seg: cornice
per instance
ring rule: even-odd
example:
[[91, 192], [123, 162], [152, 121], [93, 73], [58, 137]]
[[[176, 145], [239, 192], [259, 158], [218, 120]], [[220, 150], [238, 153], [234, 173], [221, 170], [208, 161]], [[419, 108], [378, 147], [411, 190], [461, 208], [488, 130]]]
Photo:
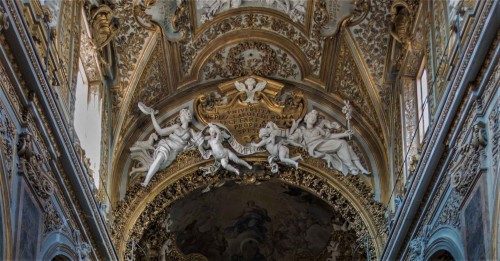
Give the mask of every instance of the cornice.
[[394, 259], [399, 252], [406, 237], [415, 214], [420, 205], [420, 201], [424, 195], [431, 180], [439, 160], [443, 154], [445, 150], [443, 143], [449, 130], [450, 124], [461, 102], [465, 91], [468, 85], [468, 79], [473, 77], [473, 73], [480, 64], [471, 62], [474, 56], [477, 60], [476, 55], [485, 45], [489, 45], [488, 38], [484, 35], [491, 35], [491, 31], [498, 31], [494, 28], [489, 27], [490, 31], [484, 30], [488, 20], [493, 21], [498, 14], [499, 5], [494, 5], [494, 1], [486, 1], [477, 23], [466, 47], [453, 81], [450, 84], [449, 91], [443, 99], [443, 103], [442, 110], [431, 129], [420, 161], [415, 172], [409, 188], [401, 210], [396, 217], [396, 223], [390, 233], [388, 241], [384, 250], [383, 259]]
[[[20, 7], [16, 0], [7, 0], [6, 5], [12, 20], [15, 27], [15, 32], [20, 40], [24, 53], [17, 53], [17, 59], [26, 60], [31, 64], [31, 71], [24, 71], [24, 76], [37, 83], [30, 86], [38, 86], [34, 91], [39, 97], [40, 104], [49, 117], [44, 118], [48, 127], [54, 132], [54, 138], [61, 147], [61, 160], [68, 156], [67, 160], [69, 164], [62, 166], [70, 173], [78, 174], [69, 178], [73, 180], [71, 183], [74, 188], [80, 187], [84, 197], [77, 198], [73, 196], [73, 200], [82, 203], [82, 207], [96, 217], [100, 217], [97, 204], [94, 199], [90, 188], [87, 182], [83, 168], [80, 164], [71, 140], [67, 127], [64, 122], [60, 109], [56, 103], [45, 74], [42, 70], [38, 59], [33, 48], [33, 44], [29, 38], [22, 16], [19, 12]], [[107, 230], [101, 217], [92, 220], [91, 224], [99, 231], [97, 235], [105, 242], [105, 254], [109, 255], [109, 258], [116, 259], [113, 246], [107, 235]], [[103, 246], [98, 244], [94, 241], [95, 246]], [[86, 224], [82, 220], [80, 224]], [[15, 40], [11, 39], [9, 42]]]

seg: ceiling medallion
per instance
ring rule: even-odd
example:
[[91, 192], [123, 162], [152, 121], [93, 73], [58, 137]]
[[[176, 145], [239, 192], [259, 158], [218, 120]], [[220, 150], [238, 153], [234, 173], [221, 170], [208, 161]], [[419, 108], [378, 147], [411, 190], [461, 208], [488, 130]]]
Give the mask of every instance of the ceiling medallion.
[[222, 50], [218, 52], [210, 58], [204, 67], [204, 77], [207, 79], [213, 79], [218, 77], [227, 78], [238, 76], [252, 75], [253, 74], [263, 76], [277, 76], [285, 78], [295, 78], [300, 74], [299, 67], [290, 55], [286, 53], [282, 50], [265, 43], [252, 41], [246, 41]]

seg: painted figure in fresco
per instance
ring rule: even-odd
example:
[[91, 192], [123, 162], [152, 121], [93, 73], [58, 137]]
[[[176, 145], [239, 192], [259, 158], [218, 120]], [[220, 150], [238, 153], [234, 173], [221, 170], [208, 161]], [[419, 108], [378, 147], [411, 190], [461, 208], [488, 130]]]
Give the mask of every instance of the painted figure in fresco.
[[253, 236], [260, 242], [264, 242], [267, 236], [266, 234], [267, 232], [266, 223], [271, 221], [271, 220], [266, 209], [256, 205], [255, 201], [249, 200], [243, 212], [237, 219], [234, 225], [226, 228], [226, 232], [229, 232], [236, 236], [246, 231], [250, 230], [253, 232]]
[[176, 158], [178, 154], [186, 149], [191, 139], [199, 134], [188, 126], [191, 122], [192, 118], [190, 111], [186, 109], [182, 109], [179, 114], [180, 122], [164, 128], [160, 127], [155, 117], [156, 111], [155, 111], [141, 103], [139, 103], [139, 107], [143, 112], [151, 115], [151, 119], [155, 130], [159, 136], [164, 138], [160, 139], [154, 150], [153, 160], [149, 167], [144, 182], [142, 183], [143, 187], [147, 186], [151, 179], [158, 171], [163, 169], [170, 165]]
[[[228, 149], [224, 147], [222, 143], [224, 139], [231, 137], [226, 133], [222, 133], [221, 129], [215, 124], [209, 122], [208, 126], [209, 136], [205, 136], [205, 141], [201, 143], [198, 147], [201, 154], [203, 158], [207, 159], [213, 156], [218, 164], [219, 162], [223, 168], [238, 175], [240, 174], [240, 170], [228, 163], [231, 161], [239, 165], [244, 166], [249, 169], [252, 169], [252, 166], [245, 161], [239, 158], [235, 153]], [[205, 142], [207, 143], [211, 150], [205, 150]]]
[[347, 138], [354, 133], [350, 130], [343, 133], [330, 133], [329, 129], [340, 129], [340, 125], [338, 123], [325, 120], [318, 123], [318, 112], [315, 110], [311, 110], [304, 118], [305, 126], [300, 126], [303, 142], [307, 148], [308, 152], [312, 157], [324, 159], [327, 163], [328, 167], [337, 169], [345, 175], [350, 174], [356, 175], [360, 172], [367, 175], [371, 173], [363, 167], [358, 157], [344, 138]]
[[[289, 155], [289, 149], [286, 145], [291, 145], [299, 147], [303, 147], [303, 145], [297, 142], [293, 139], [286, 139], [294, 133], [298, 126], [298, 121], [297, 123], [294, 119], [292, 127], [288, 130], [280, 129], [276, 124], [272, 122], [267, 122], [266, 127], [259, 129], [259, 137], [262, 140], [258, 143], [252, 143], [252, 146], [259, 147], [265, 146], [270, 155], [268, 160], [272, 167], [278, 165], [273, 165], [274, 159], [279, 159], [282, 163], [298, 168], [298, 161], [302, 159], [301, 155], [290, 158]], [[273, 173], [277, 172], [277, 168], [273, 171]]]

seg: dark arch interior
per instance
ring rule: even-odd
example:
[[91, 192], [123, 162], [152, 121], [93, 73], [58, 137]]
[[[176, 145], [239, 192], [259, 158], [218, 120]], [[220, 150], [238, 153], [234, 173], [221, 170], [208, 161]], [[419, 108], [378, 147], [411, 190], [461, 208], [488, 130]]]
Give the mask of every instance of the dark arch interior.
[[63, 255], [59, 255], [55, 256], [52, 260], [53, 261], [69, 261], [71, 260], [67, 257]]
[[434, 261], [453, 261], [455, 260], [450, 252], [449, 252], [445, 250], [439, 250], [430, 257], [429, 260]]
[[[257, 185], [245, 185], [229, 182], [220, 187], [212, 186], [208, 192], [206, 188], [199, 189], [172, 204], [170, 211], [171, 230], [175, 236], [176, 247], [185, 255], [192, 254], [200, 254], [211, 260], [324, 260], [335, 255], [336, 260], [360, 260], [366, 259], [364, 244], [358, 244], [356, 235], [346, 220], [323, 200], [305, 190], [274, 180]], [[146, 247], [156, 240], [161, 225], [150, 226], [139, 244]]]

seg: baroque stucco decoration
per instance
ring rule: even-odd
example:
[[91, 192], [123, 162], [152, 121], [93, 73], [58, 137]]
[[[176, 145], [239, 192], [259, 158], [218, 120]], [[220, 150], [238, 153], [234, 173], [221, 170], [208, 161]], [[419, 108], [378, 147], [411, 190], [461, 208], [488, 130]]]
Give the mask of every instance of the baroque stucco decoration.
[[[386, 142], [384, 136], [389, 135], [384, 124], [385, 119], [378, 108], [380, 101], [377, 92], [365, 91], [370, 80], [359, 80], [367, 74], [363, 63], [351, 61], [359, 77], [355, 94], [348, 90], [347, 95], [329, 91], [337, 88], [337, 80], [327, 80], [330, 76], [325, 68], [339, 68], [335, 64], [344, 64], [347, 56], [338, 54], [340, 48], [333, 48], [333, 42], [343, 38], [353, 54], [351, 59], [364, 58], [369, 51], [373, 61], [386, 49], [366, 45], [361, 41], [365, 36], [350, 38], [351, 33], [339, 29], [345, 27], [360, 27], [368, 17], [383, 18], [384, 6], [377, 3], [373, 5], [367, 1], [308, 1], [304, 23], [296, 23], [284, 13], [264, 6], [252, 5], [251, 1], [243, 1], [239, 8], [219, 12], [210, 20], [198, 25], [196, 3], [188, 1], [155, 1], [143, 0], [130, 3], [120, 1], [113, 4], [113, 10], [120, 23], [120, 27], [114, 41], [118, 60], [118, 84], [110, 89], [113, 102], [111, 117], [115, 132], [113, 143], [117, 149], [111, 155], [115, 162], [127, 148], [122, 146], [124, 139], [133, 132], [133, 127], [140, 117], [136, 104], [141, 101], [150, 106], [155, 106], [170, 98], [179, 90], [192, 90], [199, 84], [240, 76], [255, 74], [266, 77], [281, 78], [315, 87], [309, 90], [324, 89], [339, 98], [351, 100], [354, 108], [359, 111], [358, 115], [367, 119], [367, 126], [374, 126], [373, 132], [382, 136], [381, 144]], [[148, 86], [153, 86], [163, 95], [143, 95], [154, 93]], [[382, 32], [378, 30], [365, 37], [367, 38]], [[322, 57], [336, 57], [337, 62], [328, 61], [335, 58], [326, 59]], [[382, 103], [389, 104], [390, 100], [385, 99]], [[272, 3], [277, 6], [277, 0]], [[367, 52], [360, 52], [366, 48]]]
[[[268, 82], [263, 80], [258, 83], [254, 78], [250, 77], [245, 80], [246, 85], [234, 80], [234, 87], [237, 92], [228, 105], [226, 97], [218, 96], [219, 105], [208, 105], [207, 98], [203, 95], [196, 111], [196, 116], [208, 124], [199, 133], [190, 127], [191, 115], [189, 111], [183, 108], [180, 113], [180, 122], [164, 128], [160, 127], [154, 115], [158, 112], [140, 103], [138, 105], [142, 112], [151, 116], [155, 132], [149, 136], [148, 140], [135, 142], [131, 149], [131, 158], [139, 162], [132, 170], [131, 174], [147, 171], [146, 177], [142, 185], [146, 186], [156, 173], [172, 164], [178, 153], [196, 147], [204, 159], [215, 158], [215, 166], [206, 170], [205, 175], [215, 172], [221, 167], [240, 176], [240, 170], [229, 163], [230, 161], [251, 170], [252, 166], [237, 156], [235, 152], [241, 155], [251, 155], [260, 151], [256, 148], [266, 145], [266, 150], [272, 155], [268, 158], [273, 173], [278, 172], [278, 167], [274, 160], [275, 158], [286, 165], [291, 165], [298, 169], [298, 161], [301, 157], [289, 158], [289, 150], [286, 145], [292, 145], [304, 148], [312, 158], [320, 158], [326, 161], [327, 167], [335, 169], [346, 175], [351, 174], [355, 175], [359, 173], [370, 174], [363, 166], [359, 157], [345, 139], [350, 139], [353, 133], [350, 129], [342, 133], [331, 133], [330, 129], [341, 130], [340, 124], [323, 119], [318, 120], [318, 111], [312, 110], [303, 117], [304, 124], [299, 124], [301, 120], [284, 111], [284, 106], [270, 102], [270, 98], [276, 98], [276, 93], [267, 95], [263, 92]], [[278, 120], [266, 122], [266, 128], [258, 123], [263, 121], [258, 115], [252, 116], [260, 107], [261, 115], [268, 114], [273, 110], [278, 110], [274, 117]], [[349, 103], [346, 102], [345, 111], [349, 120], [351, 116]], [[293, 109], [300, 116], [304, 110], [304, 106], [300, 106]], [[238, 124], [234, 120], [245, 120], [244, 116], [249, 117], [247, 124]], [[289, 121], [293, 122], [291, 129], [280, 129]], [[248, 146], [248, 141], [254, 140], [258, 136], [262, 139], [259, 143], [253, 143]], [[228, 121], [236, 136], [222, 123]], [[231, 146], [232, 150], [225, 148], [222, 142], [226, 142]], [[252, 125], [254, 131], [259, 130], [259, 135], [247, 127], [248, 124]], [[208, 130], [208, 136], [204, 136], [204, 130]], [[233, 120], [226, 121], [232, 116], [236, 116]], [[163, 137], [156, 143], [159, 137]], [[258, 121], [251, 120], [259, 118]]]

